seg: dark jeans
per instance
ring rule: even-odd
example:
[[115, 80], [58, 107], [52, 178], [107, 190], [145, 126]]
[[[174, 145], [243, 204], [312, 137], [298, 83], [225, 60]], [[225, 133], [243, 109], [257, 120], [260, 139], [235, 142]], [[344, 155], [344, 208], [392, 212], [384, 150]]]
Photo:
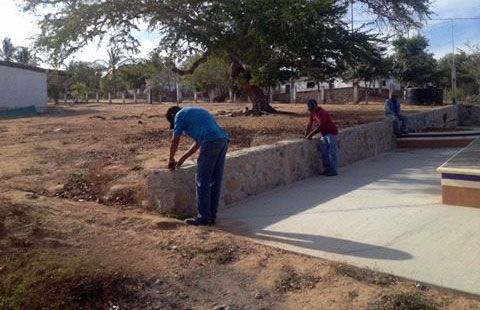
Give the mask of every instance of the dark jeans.
[[198, 217], [198, 221], [205, 223], [216, 219], [217, 212], [221, 193], [222, 182], [226, 155], [228, 147], [228, 141], [225, 139], [216, 139], [216, 140], [205, 142], [200, 145], [200, 152], [197, 164], [196, 181], [196, 186]]
[[338, 147], [336, 137], [336, 135], [331, 134], [327, 134], [321, 138], [320, 143], [320, 149], [322, 156], [322, 161], [325, 172], [334, 174], [338, 174]]
[[406, 132], [408, 119], [407, 117], [401, 114], [397, 114], [399, 115], [390, 115], [387, 117], [393, 120], [393, 122], [394, 134], [398, 136], [399, 135]]

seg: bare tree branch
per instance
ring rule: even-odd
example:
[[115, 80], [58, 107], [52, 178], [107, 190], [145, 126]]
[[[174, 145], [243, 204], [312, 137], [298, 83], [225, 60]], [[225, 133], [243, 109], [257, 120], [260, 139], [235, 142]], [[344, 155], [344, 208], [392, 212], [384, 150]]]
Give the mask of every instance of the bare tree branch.
[[208, 57], [210, 54], [211, 53], [207, 50], [198, 60], [196, 60], [188, 70], [183, 70], [178, 68], [174, 66], [172, 70], [173, 72], [182, 76], [184, 75], [188, 75], [193, 74], [196, 69], [203, 63], [207, 61]]

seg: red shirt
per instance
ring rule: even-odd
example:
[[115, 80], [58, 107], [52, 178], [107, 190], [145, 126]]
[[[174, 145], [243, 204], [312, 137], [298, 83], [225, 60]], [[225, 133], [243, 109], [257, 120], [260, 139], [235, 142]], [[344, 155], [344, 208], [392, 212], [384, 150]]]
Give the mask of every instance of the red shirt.
[[331, 134], [336, 135], [338, 134], [338, 130], [336, 125], [335, 124], [332, 120], [328, 112], [320, 107], [318, 107], [317, 111], [312, 111], [310, 114], [310, 121], [319, 126], [320, 126], [320, 131], [322, 135]]

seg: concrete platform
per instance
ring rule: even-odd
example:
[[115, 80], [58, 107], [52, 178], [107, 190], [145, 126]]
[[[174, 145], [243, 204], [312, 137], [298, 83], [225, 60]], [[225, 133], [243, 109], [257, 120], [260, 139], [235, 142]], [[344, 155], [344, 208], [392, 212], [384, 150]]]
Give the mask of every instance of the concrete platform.
[[305, 254], [348, 263], [389, 273], [406, 278], [480, 295], [480, 209], [445, 206], [441, 204], [440, 176], [435, 170], [459, 150], [450, 149], [445, 150], [407, 150], [384, 154], [380, 157], [351, 165], [341, 170], [338, 177], [318, 177], [305, 180], [249, 199], [221, 212], [219, 216], [219, 226], [236, 233], [247, 235], [262, 243]]
[[437, 170], [441, 173], [442, 178], [441, 182], [442, 186], [442, 198], [444, 204], [466, 206], [480, 208], [480, 139], [477, 139], [468, 146], [460, 151], [452, 157]]

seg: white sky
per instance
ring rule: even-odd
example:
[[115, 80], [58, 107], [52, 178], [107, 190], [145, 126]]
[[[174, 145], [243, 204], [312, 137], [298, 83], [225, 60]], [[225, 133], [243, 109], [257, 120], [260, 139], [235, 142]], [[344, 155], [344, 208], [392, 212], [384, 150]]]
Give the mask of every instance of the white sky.
[[[32, 42], [31, 38], [39, 31], [34, 17], [20, 11], [17, 5], [20, 0], [0, 0], [0, 41], [5, 37], [10, 37], [14, 45], [19, 46], [30, 46]], [[432, 8], [436, 16], [431, 16], [444, 18], [459, 17], [480, 17], [480, 0], [434, 0]], [[431, 46], [429, 50], [439, 56], [451, 51], [451, 35], [450, 31], [451, 27], [449, 22], [443, 22], [431, 21], [422, 31], [430, 41]], [[473, 21], [459, 21], [455, 22], [455, 26], [456, 46], [461, 47], [468, 41], [476, 43], [480, 42], [480, 20]], [[93, 61], [97, 59], [104, 59], [107, 57], [105, 47], [98, 48], [96, 44], [92, 44], [75, 55], [75, 60], [80, 60]], [[146, 56], [151, 50], [157, 46], [158, 36], [155, 34], [142, 31], [138, 35], [141, 45], [141, 52], [139, 56]]]

